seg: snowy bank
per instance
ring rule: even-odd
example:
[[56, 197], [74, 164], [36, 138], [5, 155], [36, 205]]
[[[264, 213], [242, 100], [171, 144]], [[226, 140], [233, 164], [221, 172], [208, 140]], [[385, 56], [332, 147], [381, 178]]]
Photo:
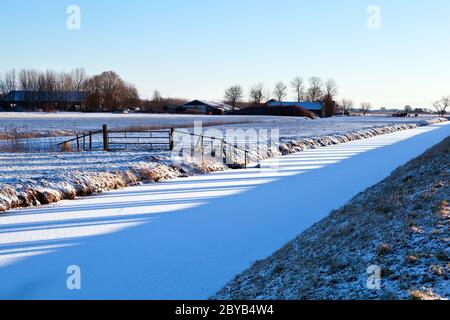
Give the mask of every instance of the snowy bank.
[[99, 172], [95, 171], [61, 170], [55, 176], [50, 173], [37, 178], [15, 180], [13, 184], [2, 183], [0, 191], [0, 212], [15, 208], [44, 205], [54, 203], [66, 199], [72, 200], [80, 196], [87, 196], [138, 184], [142, 182], [158, 182], [188, 175], [194, 175], [223, 170], [224, 164], [205, 159], [201, 162], [190, 161], [189, 159], [172, 159], [162, 156], [155, 156], [142, 159], [127, 166], [123, 166], [115, 170], [107, 171], [99, 166]]
[[249, 154], [252, 161], [296, 153], [306, 150], [335, 145], [368, 138], [399, 131], [408, 130], [430, 125], [449, 121], [444, 118], [435, 118], [414, 123], [393, 125], [382, 126], [354, 131], [353, 132], [332, 134], [332, 135], [307, 138], [304, 138], [283, 143], [282, 142], [278, 148], [272, 148], [258, 147], [257, 151]]
[[[256, 262], [250, 269], [237, 276], [214, 297], [218, 299], [358, 299], [450, 299], [449, 275], [450, 249], [450, 196], [449, 172], [450, 156], [450, 137], [445, 141], [397, 170], [385, 180], [355, 197], [352, 201], [303, 233], [266, 260]], [[367, 287], [369, 276], [380, 271], [380, 286]]]
[[[137, 184], [143, 182], [158, 182], [180, 177], [207, 173], [226, 169], [225, 165], [217, 161], [205, 158], [201, 162], [188, 158], [172, 158], [167, 155], [151, 156], [147, 154], [141, 154], [134, 156], [130, 153], [129, 157], [137, 159], [104, 167], [103, 159], [87, 169], [83, 169], [84, 160], [89, 162], [90, 153], [82, 153], [80, 154], [70, 154], [74, 162], [79, 161], [80, 165], [75, 169], [67, 169], [55, 170], [50, 166], [37, 177], [13, 178], [0, 172], [0, 213], [15, 208], [44, 205], [53, 203], [66, 199], [74, 199], [78, 196], [86, 196]], [[415, 123], [385, 126], [313, 138], [303, 138], [271, 147], [264, 145], [258, 145], [256, 149], [250, 152], [249, 156], [250, 162], [257, 162], [261, 160], [299, 152], [310, 149], [339, 144], [399, 131], [407, 130], [445, 121], [447, 119], [434, 119]], [[243, 153], [235, 154], [236, 162], [243, 164], [244, 160]], [[113, 158], [117, 155], [118, 159], [128, 154], [110, 153], [108, 157]], [[16, 168], [13, 160], [8, 171], [20, 171], [20, 168]], [[51, 157], [67, 157], [67, 153], [53, 156]], [[12, 158], [20, 156], [13, 154], [7, 154]], [[102, 153], [93, 153], [100, 156], [107, 157]], [[28, 155], [31, 159], [37, 155]]]

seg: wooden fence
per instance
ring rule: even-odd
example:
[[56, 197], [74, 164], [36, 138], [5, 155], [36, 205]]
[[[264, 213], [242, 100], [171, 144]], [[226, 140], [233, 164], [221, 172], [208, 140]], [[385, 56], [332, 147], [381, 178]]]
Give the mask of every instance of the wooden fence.
[[[199, 154], [202, 158], [210, 156], [223, 159], [224, 163], [231, 167], [247, 167], [249, 160], [249, 151], [236, 145], [230, 143], [221, 138], [219, 138], [176, 130], [173, 128], [166, 130], [145, 131], [123, 130], [109, 130], [107, 125], [103, 125], [102, 130], [85, 132], [78, 133], [74, 138], [57, 144], [65, 150], [88, 151], [100, 150], [107, 151], [131, 150], [160, 151], [173, 151], [175, 147], [175, 134], [182, 135], [189, 135], [195, 139], [194, 153]], [[236, 154], [243, 154], [242, 162], [236, 160]], [[213, 145], [219, 143], [219, 147]], [[218, 149], [220, 155], [216, 154]]]
[[170, 151], [173, 147], [171, 144], [173, 132], [172, 130], [149, 131], [139, 130], [109, 130], [107, 125], [103, 125], [102, 130], [85, 132], [78, 133], [74, 138], [60, 143], [57, 145], [67, 149], [74, 149], [68, 146], [74, 144], [76, 151], [92, 151], [97, 150], [110, 151], [125, 150], [134, 147], [141, 149], [159, 151]]

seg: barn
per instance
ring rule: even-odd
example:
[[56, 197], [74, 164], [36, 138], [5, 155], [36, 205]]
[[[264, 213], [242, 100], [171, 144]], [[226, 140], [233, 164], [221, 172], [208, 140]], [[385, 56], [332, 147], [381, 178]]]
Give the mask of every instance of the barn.
[[23, 108], [33, 110], [44, 107], [63, 107], [67, 109], [72, 109], [75, 111], [83, 105], [86, 97], [86, 93], [73, 91], [56, 91], [52, 92], [46, 91], [12, 91], [3, 97], [2, 102], [2, 106], [12, 111], [23, 109]]
[[271, 107], [299, 107], [314, 113], [321, 118], [325, 117], [329, 117], [334, 115], [336, 110], [336, 104], [333, 100], [329, 103], [325, 102], [282, 102], [274, 100], [269, 100], [266, 105], [270, 108]]
[[327, 115], [326, 110], [326, 106], [325, 102], [280, 102], [275, 100], [271, 100], [267, 102], [267, 107], [275, 108], [278, 107], [278, 108], [283, 107], [300, 107], [313, 113], [320, 117], [326, 117]]
[[192, 101], [177, 107], [176, 110], [177, 113], [189, 113], [196, 114], [217, 115], [223, 115], [227, 113], [236, 109], [229, 105], [224, 103], [219, 102], [215, 102], [203, 100], [194, 100]]

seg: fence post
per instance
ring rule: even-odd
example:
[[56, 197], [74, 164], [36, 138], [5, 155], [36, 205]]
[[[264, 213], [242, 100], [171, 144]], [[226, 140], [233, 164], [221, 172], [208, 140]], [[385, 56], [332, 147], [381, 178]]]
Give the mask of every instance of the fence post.
[[223, 160], [225, 165], [227, 161], [226, 160], [226, 150], [224, 150], [225, 146], [224, 145], [224, 141], [223, 139], [219, 140], [221, 141], [221, 157]]
[[107, 125], [103, 125], [103, 147], [104, 151], [109, 151], [109, 138]]
[[169, 143], [169, 147], [170, 151], [173, 151], [174, 149], [174, 128], [171, 128], [170, 130]]
[[215, 139], [216, 138], [212, 137], [211, 142], [211, 151], [210, 153], [211, 157], [215, 157], [216, 155], [216, 151], [214, 147], [214, 143]]
[[92, 131], [89, 131], [89, 150], [93, 151], [92, 150]]
[[226, 163], [227, 165], [231, 165], [234, 164], [233, 159], [233, 147], [230, 143], [226, 143], [225, 146], [225, 155]]
[[247, 169], [248, 159], [248, 154], [247, 156], [248, 152], [246, 150], [245, 152], [245, 166], [244, 164], [245, 169]]
[[204, 137], [202, 134], [201, 139], [201, 160], [203, 164], [204, 161]]
[[76, 135], [77, 149], [77, 151], [80, 152], [80, 140], [78, 132]]

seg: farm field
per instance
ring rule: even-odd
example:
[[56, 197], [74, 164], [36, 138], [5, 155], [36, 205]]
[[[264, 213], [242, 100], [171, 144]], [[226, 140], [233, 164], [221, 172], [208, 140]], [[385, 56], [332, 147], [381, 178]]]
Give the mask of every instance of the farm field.
[[[22, 114], [0, 113], [0, 131], [13, 125], [24, 130], [32, 131], [45, 129], [54, 132], [64, 132], [82, 130], [98, 130], [104, 122], [113, 129], [141, 126], [162, 127], [178, 126], [186, 127], [188, 131], [195, 121], [201, 121], [213, 127], [204, 128], [206, 135], [210, 129], [219, 130], [224, 133], [230, 129], [238, 131], [252, 128], [256, 130], [265, 129], [280, 129], [280, 144], [304, 138], [320, 137], [343, 134], [360, 130], [398, 125], [418, 123], [433, 117], [409, 118], [402, 119], [383, 116], [355, 117], [338, 117], [312, 120], [300, 118], [282, 117], [239, 117], [229, 116], [219, 117], [175, 115], [146, 115], [86, 114], [64, 113], [53, 114], [27, 113]], [[105, 152], [85, 152], [77, 153], [57, 152], [62, 150], [57, 144], [69, 138], [65, 136], [61, 137], [53, 137], [22, 139], [16, 142], [24, 152], [0, 152], [0, 184], [11, 184], [15, 185], [26, 184], [35, 180], [46, 180], [50, 177], [54, 180], [63, 181], [69, 174], [73, 175], [92, 172], [109, 172], [122, 171], [133, 166], [140, 166], [150, 162], [151, 156], [170, 157], [170, 152], [149, 152], [144, 149], [131, 152], [124, 151], [111, 153]], [[97, 146], [101, 146], [101, 136], [95, 136], [93, 143]], [[7, 146], [8, 141], [0, 141], [0, 148]], [[243, 124], [250, 119], [254, 122]]]
[[100, 130], [103, 124], [107, 124], [110, 129], [143, 128], [153, 129], [177, 127], [189, 128], [194, 126], [194, 122], [199, 121], [206, 127], [212, 126], [217, 127], [227, 126], [238, 127], [248, 127], [249, 122], [255, 128], [277, 128], [281, 130], [283, 135], [295, 135], [299, 134], [303, 136], [325, 134], [338, 130], [356, 130], [378, 125], [406, 123], [412, 123], [437, 117], [435, 116], [422, 116], [418, 118], [396, 118], [389, 116], [377, 115], [364, 117], [360, 116], [350, 117], [337, 117], [313, 120], [295, 117], [251, 116], [217, 116], [195, 115], [155, 114], [122, 114], [100, 113], [66, 113], [62, 112], [53, 114], [45, 113], [10, 113], [0, 112], [0, 132], [12, 127], [21, 129], [25, 131], [32, 131], [36, 130], [54, 132], [71, 132], [95, 130]]
[[437, 116], [424, 116], [417, 118], [397, 118], [380, 115], [373, 116], [337, 117], [313, 120], [295, 117], [247, 116], [221, 116], [153, 114], [106, 114], [94, 113], [90, 114], [68, 113], [47, 114], [43, 113], [0, 113], [0, 152], [12, 151], [6, 139], [1, 139], [2, 135], [13, 135], [19, 132], [24, 136], [14, 140], [15, 144], [19, 145], [21, 150], [30, 152], [37, 151], [61, 151], [56, 145], [79, 132], [99, 131], [105, 123], [110, 130], [126, 129], [133, 130], [153, 130], [175, 128], [193, 128], [195, 122], [200, 122], [205, 133], [212, 129], [219, 130], [225, 135], [227, 130], [245, 130], [249, 129], [269, 131], [273, 129], [279, 130], [280, 142], [286, 142], [302, 138], [326, 136], [391, 125], [412, 124], [435, 118]]

